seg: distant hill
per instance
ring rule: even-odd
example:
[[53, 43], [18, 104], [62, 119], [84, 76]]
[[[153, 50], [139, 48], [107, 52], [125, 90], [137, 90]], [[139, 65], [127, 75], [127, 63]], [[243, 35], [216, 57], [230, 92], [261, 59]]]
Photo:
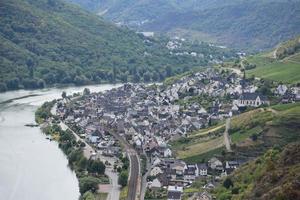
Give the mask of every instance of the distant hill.
[[0, 91], [22, 88], [40, 88], [46, 85], [75, 83], [79, 85], [92, 83], [138, 81], [161, 81], [166, 77], [181, 73], [194, 67], [205, 66], [213, 59], [229, 57], [233, 54], [227, 50], [210, 46], [204, 43], [182, 44], [182, 51], [201, 53], [202, 57], [198, 56], [184, 55], [179, 56], [172, 54], [166, 46], [168, 41], [164, 38], [147, 38], [130, 30], [117, 27], [113, 24], [104, 21], [97, 16], [74, 5], [58, 0], [8, 0], [0, 2]]
[[233, 0], [229, 1], [219, 0], [187, 0], [183, 1], [177, 0], [128, 0], [98, 0], [68, 0], [79, 4], [94, 12], [99, 13], [106, 18], [119, 23], [124, 24], [133, 28], [145, 31], [154, 31], [166, 33], [173, 35], [179, 34], [200, 39], [215, 41], [221, 44], [248, 50], [257, 50], [270, 48], [280, 42], [293, 37], [300, 33], [300, 0]]

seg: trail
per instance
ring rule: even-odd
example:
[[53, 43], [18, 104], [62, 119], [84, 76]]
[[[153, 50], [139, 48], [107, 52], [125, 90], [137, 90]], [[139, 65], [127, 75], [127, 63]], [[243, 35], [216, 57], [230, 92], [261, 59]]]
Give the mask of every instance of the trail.
[[224, 133], [224, 141], [226, 148], [226, 149], [228, 152], [232, 152], [230, 144], [230, 137], [228, 132], [230, 128], [230, 126], [231, 118], [227, 118], [226, 121], [226, 127]]

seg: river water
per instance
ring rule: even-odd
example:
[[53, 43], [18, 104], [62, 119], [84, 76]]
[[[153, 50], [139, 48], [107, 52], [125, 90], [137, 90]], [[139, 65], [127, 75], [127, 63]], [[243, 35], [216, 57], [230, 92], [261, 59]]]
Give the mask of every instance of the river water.
[[22, 90], [3, 93], [0, 93], [0, 102], [6, 101], [10, 99], [22, 97], [29, 95], [38, 95], [12, 101], [8, 103], [0, 104], [0, 200], [69, 200], [77, 200], [80, 194], [78, 184], [75, 173], [70, 170], [66, 156], [62, 152], [58, 147], [58, 143], [46, 140], [46, 136], [42, 133], [38, 127], [32, 128], [23, 125], [34, 122], [34, 112], [43, 102], [52, 100], [61, 97], [62, 91], [66, 91], [68, 95], [77, 92], [82, 92], [85, 87], [87, 87], [93, 92], [104, 91], [119, 86], [117, 85], [95, 85], [93, 86], [59, 88], [54, 88], [39, 90]]

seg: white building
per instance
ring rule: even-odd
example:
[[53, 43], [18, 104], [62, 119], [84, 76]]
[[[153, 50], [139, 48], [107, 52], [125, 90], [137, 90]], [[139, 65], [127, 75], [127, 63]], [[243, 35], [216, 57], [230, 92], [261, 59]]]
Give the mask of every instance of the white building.
[[241, 107], [249, 106], [252, 107], [258, 107], [264, 104], [269, 105], [270, 102], [267, 99], [267, 98], [259, 94], [255, 93], [243, 93], [240, 97], [238, 101], [238, 106]]

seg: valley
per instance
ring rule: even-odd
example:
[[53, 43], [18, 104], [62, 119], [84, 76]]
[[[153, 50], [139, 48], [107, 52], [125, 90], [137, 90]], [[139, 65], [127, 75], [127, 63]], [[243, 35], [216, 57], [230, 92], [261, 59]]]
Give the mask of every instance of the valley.
[[300, 199], [299, 186], [300, 104], [300, 0], [294, 0], [127, 0], [6, 0], [0, 3], [0, 158], [1, 162], [0, 179], [0, 194], [10, 200], [62, 199], [97, 200], [285, 200]]

